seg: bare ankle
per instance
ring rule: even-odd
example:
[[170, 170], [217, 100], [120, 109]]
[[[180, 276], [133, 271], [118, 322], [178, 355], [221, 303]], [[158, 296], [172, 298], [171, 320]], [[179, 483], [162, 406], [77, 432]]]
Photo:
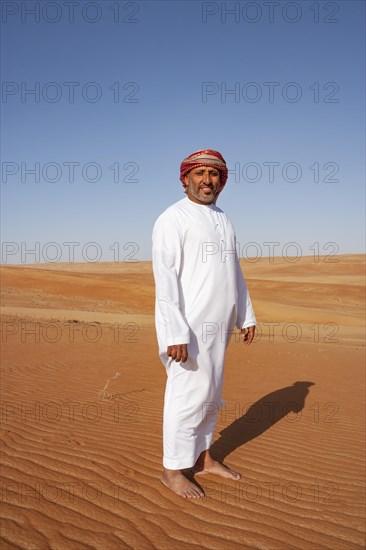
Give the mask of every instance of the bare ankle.
[[163, 473], [164, 476], [167, 477], [173, 477], [177, 475], [181, 474], [181, 470], [173, 470], [164, 468]]

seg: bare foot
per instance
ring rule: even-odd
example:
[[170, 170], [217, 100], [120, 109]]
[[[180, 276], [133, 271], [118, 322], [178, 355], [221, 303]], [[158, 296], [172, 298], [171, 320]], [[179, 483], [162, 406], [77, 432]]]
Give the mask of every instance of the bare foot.
[[233, 479], [237, 480], [241, 478], [241, 474], [234, 471], [214, 460], [212, 459], [201, 466], [196, 464], [193, 468], [192, 471], [194, 475], [210, 474], [219, 476], [224, 478]]
[[196, 485], [190, 481], [178, 470], [176, 471], [164, 472], [162, 476], [161, 481], [164, 485], [180, 496], [184, 498], [199, 498], [205, 496], [202, 490]]

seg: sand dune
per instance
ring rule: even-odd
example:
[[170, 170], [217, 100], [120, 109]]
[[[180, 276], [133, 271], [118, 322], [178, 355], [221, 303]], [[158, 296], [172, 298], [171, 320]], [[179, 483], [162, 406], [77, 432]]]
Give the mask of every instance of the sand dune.
[[259, 323], [257, 340], [248, 348], [233, 334], [227, 354], [224, 394], [225, 405], [221, 408], [212, 451], [216, 457], [244, 474], [240, 481], [223, 481], [210, 476], [197, 478], [207, 497], [188, 502], [169, 492], [160, 482], [162, 451], [162, 408], [166, 374], [158, 358], [154, 322], [154, 284], [150, 262], [116, 264], [41, 264], [2, 267], [1, 457], [2, 548], [67, 549], [218, 549], [357, 549], [365, 547], [365, 516], [364, 291], [365, 257], [357, 255], [341, 255], [332, 263], [327, 257], [301, 258], [296, 264], [280, 259], [241, 262], [250, 290]]

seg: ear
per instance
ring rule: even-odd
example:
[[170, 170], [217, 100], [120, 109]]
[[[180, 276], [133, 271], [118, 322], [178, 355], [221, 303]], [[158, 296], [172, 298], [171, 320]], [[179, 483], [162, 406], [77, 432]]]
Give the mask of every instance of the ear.
[[188, 186], [188, 175], [184, 175], [186, 176], [183, 176], [183, 181], [186, 186]]

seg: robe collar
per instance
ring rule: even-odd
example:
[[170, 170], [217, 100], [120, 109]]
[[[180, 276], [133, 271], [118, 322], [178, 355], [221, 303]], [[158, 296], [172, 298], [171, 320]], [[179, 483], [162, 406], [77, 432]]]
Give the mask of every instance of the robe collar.
[[194, 207], [200, 208], [204, 207], [203, 208], [214, 210], [218, 210], [218, 207], [214, 204], [200, 204], [193, 201], [187, 196], [185, 199], [186, 200], [188, 204], [195, 206]]

